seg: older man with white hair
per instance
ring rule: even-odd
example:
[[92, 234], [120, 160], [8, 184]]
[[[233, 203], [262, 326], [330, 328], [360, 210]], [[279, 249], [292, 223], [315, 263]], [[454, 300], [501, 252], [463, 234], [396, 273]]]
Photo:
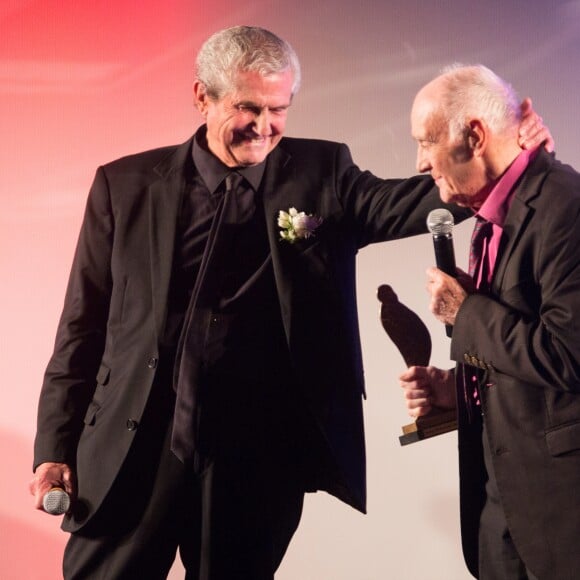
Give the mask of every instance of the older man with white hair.
[[430, 367], [412, 367], [400, 376], [409, 412], [414, 417], [425, 415], [434, 407], [458, 408], [462, 538], [466, 563], [474, 576], [486, 580], [536, 579], [573, 580], [580, 569], [580, 516], [580, 331], [580, 227], [580, 174], [542, 149], [524, 152], [516, 145], [520, 113], [513, 88], [484, 66], [454, 66], [418, 91], [412, 110], [412, 133], [418, 144], [417, 169], [432, 174], [444, 201], [473, 209], [477, 219], [472, 246], [470, 276], [459, 270], [457, 280], [434, 267], [427, 272], [432, 311], [440, 321], [453, 326], [450, 357], [458, 363], [454, 372]]

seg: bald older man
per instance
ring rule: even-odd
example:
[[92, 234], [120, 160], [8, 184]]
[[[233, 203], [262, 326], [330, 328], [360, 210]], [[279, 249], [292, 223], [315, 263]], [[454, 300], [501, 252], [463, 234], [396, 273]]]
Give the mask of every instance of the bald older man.
[[453, 326], [450, 357], [458, 363], [454, 372], [430, 367], [413, 367], [400, 376], [409, 412], [414, 418], [426, 414], [434, 406], [458, 409], [462, 539], [467, 564], [473, 576], [486, 580], [538, 579], [573, 580], [579, 574], [580, 488], [580, 318], [580, 174], [541, 149], [523, 152], [518, 145], [519, 106], [513, 88], [484, 66], [453, 67], [418, 91], [412, 110], [412, 133], [418, 145], [417, 168], [432, 175], [444, 201], [472, 209], [478, 220], [472, 248], [474, 255], [472, 275], [460, 271], [457, 280], [434, 267], [427, 272], [432, 311], [441, 322]]

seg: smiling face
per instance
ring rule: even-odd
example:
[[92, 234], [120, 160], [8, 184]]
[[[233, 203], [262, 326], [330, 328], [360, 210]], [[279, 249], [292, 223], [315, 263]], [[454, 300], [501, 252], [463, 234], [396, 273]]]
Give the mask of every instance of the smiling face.
[[427, 90], [420, 91], [415, 100], [411, 115], [412, 135], [417, 143], [417, 168], [420, 173], [429, 172], [439, 188], [441, 199], [445, 202], [478, 209], [488, 193], [488, 181], [484, 164], [477, 151], [479, 124], [474, 132], [467, 126], [464, 134], [452, 139], [448, 124], [437, 105], [438, 97], [437, 91], [428, 85]]
[[239, 72], [235, 78], [233, 90], [218, 100], [210, 98], [201, 82], [195, 81], [194, 90], [196, 105], [207, 123], [207, 139], [209, 150], [226, 165], [230, 167], [251, 166], [261, 163], [280, 141], [284, 133], [287, 117], [287, 112], [292, 100], [293, 76], [291, 70], [265, 76], [257, 72], [245, 71]]

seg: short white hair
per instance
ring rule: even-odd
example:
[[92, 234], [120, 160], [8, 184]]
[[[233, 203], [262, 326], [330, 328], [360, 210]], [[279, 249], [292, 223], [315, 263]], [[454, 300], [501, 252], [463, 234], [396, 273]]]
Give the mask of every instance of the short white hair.
[[467, 121], [471, 118], [479, 118], [487, 124], [491, 132], [497, 134], [519, 125], [521, 118], [521, 111], [518, 96], [510, 84], [505, 81], [484, 65], [465, 65], [457, 63], [444, 68], [439, 79], [443, 84], [444, 89], [439, 111], [447, 122], [451, 139], [457, 139], [464, 135], [467, 128]]
[[219, 99], [233, 90], [236, 76], [241, 71], [251, 71], [266, 76], [291, 70], [293, 77], [292, 95], [296, 94], [300, 88], [301, 74], [299, 60], [290, 44], [266, 29], [250, 26], [237, 26], [218, 31], [208, 38], [199, 51], [196, 61], [196, 77], [205, 87], [206, 92], [212, 99]]

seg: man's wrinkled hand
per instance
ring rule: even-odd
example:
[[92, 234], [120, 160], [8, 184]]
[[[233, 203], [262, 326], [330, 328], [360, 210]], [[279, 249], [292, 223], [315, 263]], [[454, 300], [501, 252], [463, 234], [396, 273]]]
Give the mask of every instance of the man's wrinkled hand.
[[427, 290], [431, 296], [429, 307], [431, 311], [439, 321], [452, 326], [455, 324], [455, 319], [458, 311], [468, 294], [467, 290], [463, 287], [459, 280], [446, 274], [437, 268], [433, 267], [427, 270], [427, 279], [428, 277]]
[[442, 409], [451, 409], [455, 407], [454, 371], [450, 370], [443, 370], [435, 367], [411, 366], [399, 376], [400, 385], [404, 390], [405, 401], [409, 416], [416, 418], [426, 415], [435, 407]]
[[544, 124], [542, 117], [535, 112], [532, 105], [532, 100], [526, 97], [521, 104], [521, 109], [522, 119], [519, 130], [518, 141], [519, 145], [524, 149], [534, 149], [543, 145], [548, 152], [553, 152], [555, 148], [555, 143], [549, 130]]

